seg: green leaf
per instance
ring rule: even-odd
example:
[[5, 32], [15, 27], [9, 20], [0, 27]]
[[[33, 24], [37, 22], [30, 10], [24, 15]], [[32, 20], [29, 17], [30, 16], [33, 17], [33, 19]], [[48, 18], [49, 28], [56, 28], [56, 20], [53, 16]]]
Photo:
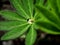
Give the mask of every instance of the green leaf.
[[15, 28], [20, 25], [25, 23], [27, 22], [21, 21], [0, 21], [0, 30], [8, 30], [6, 31], [13, 29], [11, 28]]
[[36, 22], [36, 25], [40, 27], [38, 28], [44, 32], [48, 33], [49, 34], [60, 34], [60, 29], [59, 29], [49, 22], [39, 21], [41, 22]]
[[57, 4], [57, 0], [48, 0], [48, 2], [52, 10], [53, 10], [57, 15], [59, 10]]
[[44, 4], [44, 0], [36, 0], [36, 4], [39, 5], [43, 5]]
[[50, 4], [49, 4], [48, 0], [47, 0], [44, 5], [47, 9], [51, 10]]
[[52, 8], [53, 8], [56, 12], [58, 8], [57, 7], [57, 0], [48, 0], [49, 3]]
[[28, 4], [31, 17], [32, 19], [33, 11], [33, 0], [28, 0]]
[[20, 26], [16, 28], [15, 28], [8, 32], [4, 35], [2, 36], [1, 40], [7, 40], [14, 39], [20, 36], [27, 31], [30, 26], [31, 25], [25, 24], [24, 24]]
[[[20, 0], [22, 1], [22, 5], [25, 10], [28, 14], [30, 18], [31, 17], [33, 16], [33, 0]], [[23, 5], [24, 5], [25, 6], [23, 6]]]
[[[57, 0], [57, 6], [59, 10], [59, 14], [60, 12], [60, 0]], [[60, 16], [59, 15], [59, 17], [60, 17]]]
[[[11, 4], [13, 5], [16, 10], [17, 13], [27, 19], [31, 18], [29, 17], [29, 13], [28, 15], [26, 11], [28, 10], [25, 10], [25, 8], [23, 4], [22, 0], [10, 0]], [[28, 2], [27, 1], [27, 3], [28, 3]]]
[[24, 44], [29, 45], [33, 45], [36, 39], [37, 33], [36, 35], [36, 31], [32, 25], [28, 33], [27, 34], [26, 39], [26, 43]]
[[19, 16], [16, 12], [14, 12], [7, 10], [3, 10], [5, 11], [0, 11], [0, 15], [1, 15], [5, 18], [9, 20], [18, 20], [21, 21], [19, 20], [24, 21], [26, 20], [22, 18], [24, 17]]
[[48, 9], [50, 9], [50, 5], [48, 4], [48, 0], [36, 0], [36, 5], [43, 6], [47, 8]]
[[44, 16], [46, 18], [53, 23], [58, 25], [60, 28], [60, 20], [58, 16], [54, 13], [42, 6], [38, 6], [38, 4], [36, 7], [38, 11], [42, 13]]
[[45, 18], [41, 12], [38, 12], [38, 10], [35, 10], [35, 12], [34, 16], [35, 22], [38, 21], [42, 20], [40, 19], [43, 18], [45, 19]]
[[55, 13], [56, 13], [59, 18], [60, 18], [60, 0], [48, 0], [48, 2], [50, 5], [50, 6]]

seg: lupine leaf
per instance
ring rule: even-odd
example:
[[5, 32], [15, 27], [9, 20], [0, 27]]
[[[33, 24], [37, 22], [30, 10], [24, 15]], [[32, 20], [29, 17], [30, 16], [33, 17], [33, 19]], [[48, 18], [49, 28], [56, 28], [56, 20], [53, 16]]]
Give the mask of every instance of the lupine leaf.
[[22, 19], [24, 18], [20, 16], [15, 12], [14, 12], [7, 10], [3, 10], [5, 11], [0, 11], [0, 15], [2, 15], [5, 19], [12, 20], [19, 20], [24, 21], [26, 19]]
[[[60, 1], [58, 0], [46, 0], [49, 2], [45, 2], [45, 0], [10, 0], [11, 4], [13, 5], [16, 10], [15, 12], [9, 11], [0, 11], [0, 14], [6, 19], [8, 19], [4, 21], [0, 21], [0, 30], [2, 30], [6, 31], [6, 30], [10, 32], [8, 32], [4, 35], [2, 36], [1, 40], [8, 40], [17, 38], [22, 36], [22, 34], [23, 34], [27, 31], [26, 39], [25, 42], [26, 40], [25, 44], [28, 45], [33, 45], [36, 39], [37, 35], [36, 30], [34, 29], [39, 29], [44, 32], [51, 34], [60, 34], [60, 17], [59, 19], [60, 15], [59, 16], [60, 12], [57, 11], [60, 11], [60, 2], [59, 4]], [[33, 4], [34, 1], [36, 1], [36, 4]], [[32, 20], [33, 19], [35, 20]]]
[[42, 6], [38, 6], [37, 4], [36, 8], [37, 8], [39, 12], [41, 12], [47, 19], [56, 24], [59, 26], [60, 26], [60, 24], [59, 17], [54, 13]]
[[27, 31], [30, 25], [24, 24], [18, 27], [13, 29], [7, 33], [3, 36], [2, 36], [1, 40], [7, 40], [14, 39], [20, 36]]
[[[10, 0], [11, 4], [13, 5], [16, 10], [17, 13], [27, 19], [30, 18], [29, 15], [29, 13], [28, 15], [26, 11], [28, 10], [25, 10], [25, 8], [23, 4], [22, 0]], [[27, 3], [28, 3], [28, 2], [27, 1]]]
[[8, 30], [6, 31], [11, 30], [14, 28], [16, 28], [16, 27], [21, 25], [22, 24], [27, 23], [23, 21], [0, 21], [0, 30]]
[[36, 35], [36, 31], [32, 25], [28, 33], [27, 34], [26, 39], [26, 43], [24, 44], [29, 45], [33, 45], [36, 39], [37, 33]]
[[39, 21], [41, 22], [36, 22], [37, 26], [39, 26], [40, 30], [42, 30], [44, 32], [51, 34], [60, 34], [60, 29], [59, 29], [49, 22]]

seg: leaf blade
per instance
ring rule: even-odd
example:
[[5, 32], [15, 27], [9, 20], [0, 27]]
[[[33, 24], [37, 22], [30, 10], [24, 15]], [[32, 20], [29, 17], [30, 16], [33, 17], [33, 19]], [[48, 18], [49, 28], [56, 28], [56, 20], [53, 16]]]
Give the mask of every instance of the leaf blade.
[[28, 4], [31, 17], [32, 18], [33, 18], [32, 14], [33, 16], [33, 0], [28, 0]]
[[26, 37], [26, 43], [24, 44], [29, 45], [33, 45], [36, 39], [36, 34], [37, 36], [36, 32], [33, 27], [31, 27]]
[[17, 13], [27, 19], [30, 17], [28, 15], [24, 9], [22, 4], [22, 0], [10, 0], [11, 4], [13, 5], [16, 10]]
[[48, 0], [49, 3], [52, 9], [53, 8], [56, 12], [57, 10], [57, 2], [56, 1], [58, 0]]
[[22, 4], [25, 6], [23, 6], [25, 10], [28, 14], [30, 18], [33, 16], [33, 0], [22, 0]]
[[26, 19], [22, 19], [24, 18], [20, 16], [15, 12], [14, 12], [7, 10], [2, 11], [4, 10], [0, 11], [0, 15], [8, 20], [16, 20], [20, 21], [18, 20], [24, 21]]
[[44, 17], [48, 19], [50, 21], [58, 25], [59, 26], [60, 26], [59, 23], [60, 25], [59, 17], [54, 13], [44, 7], [36, 5], [38, 6], [35, 7], [39, 10], [38, 11], [42, 13]]
[[0, 30], [6, 30], [7, 31], [12, 29], [13, 28], [17, 27], [17, 26], [25, 23], [27, 22], [21, 21], [23, 22], [17, 21], [0, 21]]
[[[25, 24], [20, 27], [15, 28], [11, 31], [2, 36], [1, 40], [7, 40], [14, 39], [20, 36], [24, 33], [26, 32], [30, 25]], [[17, 30], [18, 30], [18, 31], [17, 32]]]
[[36, 23], [39, 27], [40, 30], [47, 33], [52, 34], [60, 34], [60, 29], [59, 29], [49, 22], [41, 21]]
[[36, 0], [36, 4], [41, 5], [45, 4], [44, 3], [44, 0]]
[[[57, 6], [59, 10], [58, 10], [60, 14], [60, 0], [57, 0]], [[60, 16], [59, 15], [59, 17], [60, 17]]]

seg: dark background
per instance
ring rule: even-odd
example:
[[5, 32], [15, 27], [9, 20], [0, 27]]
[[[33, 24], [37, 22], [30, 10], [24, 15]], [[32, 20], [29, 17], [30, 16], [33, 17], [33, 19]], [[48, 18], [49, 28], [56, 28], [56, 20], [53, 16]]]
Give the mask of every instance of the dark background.
[[[55, 35], [47, 34], [41, 31], [37, 31], [38, 35], [35, 43], [33, 44], [36, 45], [53, 45], [51, 44], [56, 45], [60, 45], [60, 35]], [[0, 45], [24, 45], [25, 40], [23, 39], [17, 38], [17, 39], [5, 41], [2, 41], [0, 40]], [[13, 10], [15, 9], [13, 8], [8, 0], [0, 0], [0, 10], [6, 10], [4, 9]], [[3, 31], [0, 31], [0, 37], [1, 39], [1, 36], [5, 34], [7, 32]], [[0, 21], [4, 21], [5, 20], [0, 14]]]

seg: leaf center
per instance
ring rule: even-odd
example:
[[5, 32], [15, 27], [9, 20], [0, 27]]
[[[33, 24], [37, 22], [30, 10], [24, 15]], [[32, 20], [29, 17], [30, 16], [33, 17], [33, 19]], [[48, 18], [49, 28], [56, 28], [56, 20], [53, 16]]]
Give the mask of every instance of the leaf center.
[[35, 19], [29, 19], [27, 20], [29, 24], [33, 24], [34, 20]]

